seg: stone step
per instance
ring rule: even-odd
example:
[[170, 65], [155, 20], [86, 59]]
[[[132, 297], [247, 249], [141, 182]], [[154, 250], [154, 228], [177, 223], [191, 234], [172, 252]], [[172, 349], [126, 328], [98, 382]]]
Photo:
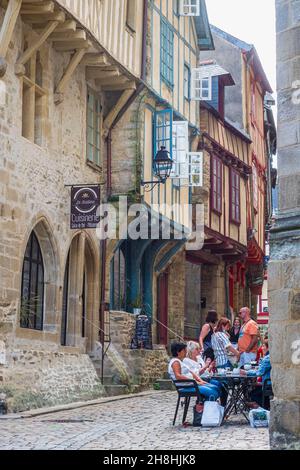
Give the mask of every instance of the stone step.
[[154, 388], [158, 390], [168, 390], [172, 391], [176, 389], [175, 388], [172, 381], [169, 379], [157, 379], [154, 384]]
[[105, 385], [104, 387], [106, 395], [107, 396], [109, 397], [113, 396], [124, 395], [129, 394], [129, 389], [127, 385]]

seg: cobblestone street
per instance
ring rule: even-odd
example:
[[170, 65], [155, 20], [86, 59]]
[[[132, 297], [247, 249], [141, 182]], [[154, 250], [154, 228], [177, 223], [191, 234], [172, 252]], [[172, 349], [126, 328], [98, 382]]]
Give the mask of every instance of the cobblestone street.
[[[176, 393], [170, 392], [151, 392], [142, 396], [109, 402], [83, 408], [65, 411], [23, 419], [0, 419], [0, 450], [7, 450], [112, 450], [225, 450], [269, 450], [269, 444], [268, 429], [251, 429], [244, 419], [234, 418], [227, 424], [221, 428], [215, 429], [205, 429], [179, 426], [181, 413], [178, 420], [177, 426], [173, 428], [172, 423], [177, 397]], [[192, 421], [192, 406], [187, 420]]]

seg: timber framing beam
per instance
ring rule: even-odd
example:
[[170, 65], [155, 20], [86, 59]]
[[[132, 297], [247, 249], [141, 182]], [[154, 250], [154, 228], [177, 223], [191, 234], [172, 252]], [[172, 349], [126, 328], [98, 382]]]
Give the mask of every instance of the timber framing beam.
[[3, 23], [1, 27], [0, 34], [0, 77], [2, 77], [6, 74], [7, 65], [5, 60], [7, 52], [12, 36], [20, 11], [22, 4], [22, 0], [9, 0], [9, 2], [5, 14]]
[[186, 253], [186, 260], [191, 263], [193, 264], [200, 265], [204, 264], [213, 265], [219, 265], [221, 261], [220, 258], [202, 250], [201, 251], [195, 252], [193, 253], [192, 251]]
[[45, 42], [55, 29], [59, 23], [58, 21], [50, 21], [46, 27], [43, 32], [35, 42], [27, 49], [24, 52], [17, 62], [16, 66], [18, 67], [20, 66], [24, 66], [32, 56], [42, 45]]
[[89, 53], [84, 56], [84, 57], [82, 61], [82, 65], [94, 67], [92, 66], [102, 67], [100, 66], [108, 67], [113, 65], [106, 54], [104, 53], [97, 54], [93, 53]]
[[65, 89], [67, 84], [71, 78], [78, 65], [79, 65], [82, 60], [82, 59], [86, 52], [86, 48], [82, 48], [82, 49], [77, 50], [72, 57], [67, 68], [64, 73], [64, 74], [56, 88], [55, 93], [54, 100], [57, 105], [63, 101], [63, 93]]
[[131, 88], [124, 91], [116, 104], [111, 110], [106, 117], [104, 121], [103, 126], [104, 133], [107, 133], [114, 121], [123, 107], [127, 102], [131, 96], [134, 92], [134, 88]]

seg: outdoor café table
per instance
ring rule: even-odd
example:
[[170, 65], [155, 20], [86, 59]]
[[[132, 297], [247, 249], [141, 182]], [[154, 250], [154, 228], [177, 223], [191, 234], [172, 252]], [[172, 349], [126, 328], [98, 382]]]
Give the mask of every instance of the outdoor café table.
[[233, 413], [235, 414], [242, 413], [249, 423], [248, 415], [250, 410], [247, 405], [250, 401], [250, 393], [253, 389], [257, 381], [257, 377], [250, 376], [219, 374], [215, 374], [213, 378], [221, 382], [226, 389], [228, 393], [228, 399], [224, 414], [224, 421], [230, 417]]

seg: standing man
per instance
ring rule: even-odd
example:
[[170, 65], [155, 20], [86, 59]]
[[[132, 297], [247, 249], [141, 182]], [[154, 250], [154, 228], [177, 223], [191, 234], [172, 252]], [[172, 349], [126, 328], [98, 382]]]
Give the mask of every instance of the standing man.
[[256, 361], [257, 351], [258, 347], [258, 343], [259, 331], [257, 323], [251, 319], [250, 310], [248, 307], [244, 307], [240, 310], [239, 315], [242, 321], [242, 326], [240, 332], [238, 344], [238, 348], [241, 355], [240, 360], [240, 366], [251, 363], [251, 361]]

